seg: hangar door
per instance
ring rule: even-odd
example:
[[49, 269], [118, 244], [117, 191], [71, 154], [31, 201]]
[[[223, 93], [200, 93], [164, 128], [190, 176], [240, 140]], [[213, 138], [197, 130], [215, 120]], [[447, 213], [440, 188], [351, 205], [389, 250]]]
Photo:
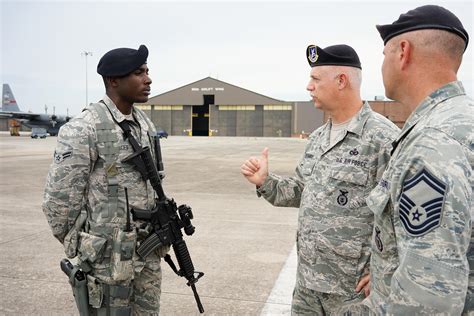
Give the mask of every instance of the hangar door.
[[199, 106], [192, 106], [192, 136], [209, 136], [209, 105], [214, 103], [214, 95], [204, 95], [204, 104]]

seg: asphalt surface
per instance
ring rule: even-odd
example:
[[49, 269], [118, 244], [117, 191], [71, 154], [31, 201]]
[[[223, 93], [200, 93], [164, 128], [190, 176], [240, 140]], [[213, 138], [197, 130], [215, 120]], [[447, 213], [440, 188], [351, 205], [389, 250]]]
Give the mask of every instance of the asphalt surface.
[[[196, 234], [185, 237], [196, 270], [205, 272], [205, 276], [196, 285], [207, 315], [289, 315], [289, 304], [294, 281], [291, 254], [294, 249], [297, 220], [297, 208], [276, 208], [256, 196], [254, 187], [241, 176], [239, 169], [243, 161], [253, 155], [259, 155], [264, 146], [268, 146], [270, 150], [269, 159], [271, 172], [283, 175], [291, 175], [306, 145], [306, 140], [290, 138], [194, 137], [182, 137], [174, 136], [162, 141], [163, 156], [166, 175], [164, 186], [165, 193], [181, 204], [185, 203], [192, 207], [195, 219]], [[8, 133], [0, 132], [0, 315], [78, 315], [70, 287], [66, 277], [59, 268], [60, 259], [65, 258], [62, 246], [52, 235], [41, 208], [42, 198], [46, 176], [52, 160], [56, 138], [32, 139], [26, 134], [20, 137], [10, 137]], [[184, 278], [178, 278], [164, 261], [162, 265], [163, 275], [161, 306], [161, 315], [199, 315], [191, 289], [187, 286]]]

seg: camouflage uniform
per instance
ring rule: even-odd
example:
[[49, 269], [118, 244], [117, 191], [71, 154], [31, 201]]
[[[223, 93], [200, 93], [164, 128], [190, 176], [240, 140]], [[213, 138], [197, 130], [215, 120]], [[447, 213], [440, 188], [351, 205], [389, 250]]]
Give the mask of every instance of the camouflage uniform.
[[467, 97], [460, 82], [452, 82], [436, 91], [426, 98], [409, 117], [398, 139], [399, 143], [380, 182], [367, 199], [368, 205], [375, 214], [371, 266], [372, 293], [365, 302], [377, 314], [431, 315], [436, 314], [459, 315], [463, 312], [473, 312], [473, 282], [472, 271], [474, 266], [472, 240], [473, 193], [474, 179], [473, 171], [474, 111], [473, 100]]
[[[133, 228], [131, 232], [125, 232], [126, 216], [126, 200], [124, 188], [128, 188], [129, 206], [148, 210], [153, 206], [155, 194], [151, 185], [143, 180], [139, 172], [130, 165], [120, 162], [134, 152], [130, 143], [124, 139], [122, 129], [112, 119], [111, 112], [117, 123], [126, 119], [109, 97], [105, 96], [102, 103], [93, 104], [71, 121], [62, 127], [59, 134], [53, 162], [50, 169], [44, 195], [43, 210], [53, 231], [54, 236], [64, 244], [66, 253], [71, 258], [77, 255], [81, 266], [86, 270], [91, 270], [88, 275], [89, 303], [96, 308], [103, 307], [110, 295], [110, 306], [127, 309], [131, 307], [134, 313], [139, 314], [157, 315], [159, 311], [159, 301], [161, 290], [161, 278], [160, 257], [158, 253], [153, 253], [143, 261], [135, 253], [136, 242], [144, 238], [135, 228], [141, 223], [132, 223]], [[153, 125], [142, 111], [133, 107], [133, 116], [138, 123], [131, 123], [132, 134], [142, 146], [152, 146], [151, 133], [155, 131]], [[163, 253], [168, 249], [158, 249]]]
[[[373, 226], [373, 215], [366, 205], [365, 198], [380, 178], [389, 158], [390, 144], [399, 132], [398, 128], [387, 119], [372, 111], [366, 102], [357, 115], [351, 120], [346, 133], [342, 134], [333, 146], [329, 145], [330, 121], [311, 134], [303, 157], [297, 167], [295, 177], [283, 178], [270, 173], [257, 192], [275, 206], [300, 207], [297, 237], [298, 259], [297, 278], [292, 307], [293, 313], [316, 313], [323, 308], [327, 314], [334, 311], [337, 306], [363, 300], [363, 294], [355, 293], [355, 288], [361, 276], [368, 273], [370, 254], [370, 238]], [[327, 298], [327, 294], [332, 294], [340, 300]]]

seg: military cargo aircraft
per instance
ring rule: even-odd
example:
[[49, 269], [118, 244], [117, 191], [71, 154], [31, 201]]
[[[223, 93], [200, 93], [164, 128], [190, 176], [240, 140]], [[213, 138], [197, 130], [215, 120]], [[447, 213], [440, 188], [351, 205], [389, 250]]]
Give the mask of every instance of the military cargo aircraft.
[[69, 116], [43, 113], [43, 114], [25, 112], [21, 111], [17, 103], [10, 87], [8, 84], [3, 84], [2, 103], [2, 109], [0, 112], [0, 116], [17, 120], [22, 124], [30, 128], [42, 129], [46, 130], [49, 135], [55, 136], [59, 133], [59, 128], [72, 118]]

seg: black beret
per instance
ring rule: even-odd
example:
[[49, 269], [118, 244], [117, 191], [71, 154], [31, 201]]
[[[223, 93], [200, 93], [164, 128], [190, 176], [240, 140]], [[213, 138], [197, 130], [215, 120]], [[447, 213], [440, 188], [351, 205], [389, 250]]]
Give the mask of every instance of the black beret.
[[119, 77], [127, 75], [137, 69], [142, 65], [146, 63], [148, 55], [148, 48], [144, 45], [140, 45], [139, 49], [137, 50], [129, 48], [120, 48], [114, 49], [106, 53], [100, 60], [97, 66], [97, 71], [100, 75], [108, 77]]
[[447, 31], [455, 34], [459, 36], [464, 40], [466, 44], [465, 48], [467, 48], [469, 37], [460, 20], [450, 11], [442, 7], [434, 5], [425, 5], [409, 11], [407, 13], [399, 15], [399, 19], [391, 24], [383, 25], [375, 25], [380, 34], [385, 44], [392, 38], [396, 36], [407, 32], [424, 29], [438, 29]]
[[351, 47], [347, 45], [337, 45], [329, 46], [323, 49], [315, 45], [309, 45], [306, 50], [306, 55], [308, 62], [311, 67], [330, 65], [347, 66], [354, 67], [362, 69], [360, 61], [358, 56], [355, 50]]

